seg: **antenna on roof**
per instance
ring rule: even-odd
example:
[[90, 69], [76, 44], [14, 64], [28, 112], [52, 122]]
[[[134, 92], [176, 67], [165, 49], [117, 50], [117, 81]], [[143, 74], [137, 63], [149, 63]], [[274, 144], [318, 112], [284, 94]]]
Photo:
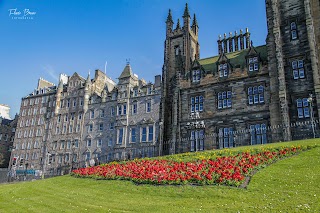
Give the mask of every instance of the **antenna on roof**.
[[130, 58], [128, 59], [126, 59], [126, 64], [129, 65], [130, 63]]
[[106, 73], [107, 62], [107, 60], [105, 63], [105, 75]]

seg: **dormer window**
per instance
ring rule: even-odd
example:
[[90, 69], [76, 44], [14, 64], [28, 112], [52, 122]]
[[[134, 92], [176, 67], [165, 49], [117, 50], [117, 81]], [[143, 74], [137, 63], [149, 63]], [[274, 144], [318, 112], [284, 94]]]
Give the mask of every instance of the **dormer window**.
[[150, 95], [152, 91], [152, 89], [153, 88], [149, 87], [147, 89], [147, 94]]
[[294, 40], [298, 38], [297, 29], [297, 27], [296, 22], [291, 22], [290, 26], [291, 34], [291, 40]]
[[201, 75], [200, 70], [193, 70], [192, 73], [192, 80], [194, 83], [199, 82], [200, 82]]
[[250, 59], [249, 57], [248, 63], [249, 61], [248, 65], [249, 63], [249, 72], [258, 71], [259, 69], [259, 64], [258, 57], [251, 57]]
[[133, 96], [136, 97], [138, 96], [138, 89], [134, 89], [133, 92]]
[[219, 67], [219, 76], [222, 77], [227, 77], [229, 73], [229, 71], [228, 64], [226, 63], [222, 64], [220, 64]]

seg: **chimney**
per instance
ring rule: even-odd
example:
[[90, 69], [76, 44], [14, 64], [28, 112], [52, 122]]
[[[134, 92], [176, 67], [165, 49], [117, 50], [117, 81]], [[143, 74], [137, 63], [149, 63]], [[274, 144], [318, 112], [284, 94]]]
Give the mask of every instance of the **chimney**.
[[227, 43], [226, 32], [224, 35], [223, 43], [224, 49], [224, 53], [227, 53], [228, 48], [227, 47]]
[[233, 52], [233, 45], [232, 32], [231, 33], [230, 31], [228, 40], [229, 46], [229, 52]]
[[243, 31], [241, 28], [240, 33], [240, 49], [243, 50], [244, 48], [244, 38]]
[[219, 55], [222, 54], [223, 50], [222, 46], [221, 35], [219, 35], [219, 38], [217, 42], [218, 42], [218, 51]]
[[246, 28], [245, 39], [246, 37], [246, 48], [250, 48], [250, 42], [251, 44], [250, 39], [250, 34], [248, 28]]
[[155, 80], [154, 87], [156, 88], [161, 86], [161, 75], [157, 75], [155, 76]]
[[235, 51], [238, 51], [239, 50], [238, 43], [238, 38], [237, 31], [235, 31], [235, 34], [233, 38], [234, 40]]

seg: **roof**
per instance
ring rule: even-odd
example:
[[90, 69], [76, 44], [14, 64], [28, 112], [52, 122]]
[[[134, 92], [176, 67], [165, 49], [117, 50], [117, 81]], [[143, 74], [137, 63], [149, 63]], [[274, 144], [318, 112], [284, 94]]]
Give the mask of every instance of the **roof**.
[[[232, 66], [237, 67], [235, 66], [239, 66], [242, 68], [246, 66], [246, 57], [250, 49], [248, 49], [250, 48], [238, 51], [225, 54], [228, 59], [229, 59]], [[216, 74], [217, 68], [216, 64], [220, 56], [218, 54], [217, 56], [201, 59], [199, 61], [200, 65], [201, 64], [205, 71], [209, 71]], [[259, 54], [262, 61], [267, 61], [267, 49], [266, 45], [261, 45], [263, 46], [253, 47], [257, 52]]]
[[120, 76], [119, 79], [122, 78], [131, 77], [133, 75], [130, 64], [127, 64]]

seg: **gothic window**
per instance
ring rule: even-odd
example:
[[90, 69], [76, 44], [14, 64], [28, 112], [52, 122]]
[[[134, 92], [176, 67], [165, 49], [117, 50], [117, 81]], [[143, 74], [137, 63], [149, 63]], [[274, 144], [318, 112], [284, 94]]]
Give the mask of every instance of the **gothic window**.
[[120, 128], [118, 131], [118, 144], [122, 144], [123, 142], [123, 128]]
[[147, 140], [147, 127], [142, 127], [141, 137], [141, 141], [144, 142], [148, 141]]
[[299, 118], [309, 118], [310, 116], [310, 112], [308, 98], [301, 98], [303, 99], [298, 99], [296, 100], [297, 106], [298, 119]]
[[258, 57], [256, 56], [254, 57], [250, 57], [248, 60], [249, 64], [248, 62], [249, 68], [249, 72], [251, 72], [258, 71], [259, 69], [259, 64]]
[[232, 106], [232, 95], [231, 91], [222, 91], [224, 92], [219, 92], [218, 95], [218, 109], [222, 109], [231, 108]]
[[80, 140], [76, 139], [74, 141], [74, 147], [77, 148], [79, 147], [79, 141]]
[[192, 73], [192, 82], [195, 83], [200, 82], [201, 74], [200, 70], [193, 70]]
[[267, 124], [257, 124], [253, 125], [250, 125], [251, 144], [252, 145], [259, 144], [263, 144], [267, 143], [266, 125]]
[[70, 106], [70, 99], [68, 99], [67, 102], [67, 108], [71, 107]]
[[302, 60], [295, 60], [291, 62], [291, 64], [293, 72], [293, 78], [296, 79], [300, 79], [305, 78], [304, 61]]
[[197, 96], [191, 97], [191, 107], [190, 105], [191, 112], [202, 112], [203, 110], [203, 96], [199, 95], [201, 96]]
[[198, 129], [200, 130], [193, 130], [191, 131], [190, 140], [190, 150], [191, 152], [196, 151], [200, 151], [204, 150], [204, 130], [202, 129]]
[[123, 115], [126, 115], [127, 107], [126, 105], [123, 105]]
[[109, 129], [112, 130], [114, 129], [114, 123], [112, 121], [109, 126]]
[[122, 113], [122, 105], [118, 105], [118, 115], [121, 115]]
[[234, 141], [233, 128], [231, 127], [227, 127], [223, 128], [219, 128], [219, 134], [218, 132], [219, 140], [219, 147], [221, 148], [225, 148], [234, 147]]
[[291, 34], [291, 40], [294, 40], [298, 38], [297, 27], [296, 22], [291, 22], [290, 26]]
[[227, 77], [229, 73], [229, 68], [227, 63], [222, 63], [224, 64], [220, 64], [219, 67], [219, 75], [222, 79], [222, 77]]
[[71, 120], [74, 120], [75, 115], [74, 111], [72, 114], [71, 112]]
[[248, 101], [249, 105], [259, 104], [260, 103], [264, 103], [264, 87], [265, 86], [262, 85], [258, 86], [248, 87], [247, 92], [248, 97]]
[[151, 142], [153, 141], [153, 126], [149, 126], [148, 129], [148, 141]]
[[131, 128], [131, 142], [134, 143], [136, 142], [136, 128]]

